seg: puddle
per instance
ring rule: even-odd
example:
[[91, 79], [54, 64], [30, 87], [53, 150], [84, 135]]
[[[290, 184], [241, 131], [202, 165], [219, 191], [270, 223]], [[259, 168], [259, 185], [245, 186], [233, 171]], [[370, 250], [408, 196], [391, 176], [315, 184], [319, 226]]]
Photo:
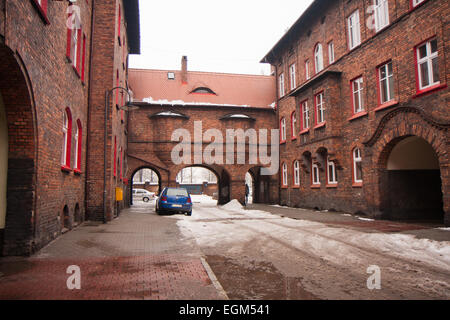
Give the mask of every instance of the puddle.
[[316, 300], [319, 298], [302, 288], [301, 278], [287, 277], [280, 273], [271, 263], [265, 262], [257, 262], [253, 261], [247, 265], [240, 264], [235, 261], [222, 256], [214, 255], [209, 255], [206, 259], [230, 299], [235, 300]]

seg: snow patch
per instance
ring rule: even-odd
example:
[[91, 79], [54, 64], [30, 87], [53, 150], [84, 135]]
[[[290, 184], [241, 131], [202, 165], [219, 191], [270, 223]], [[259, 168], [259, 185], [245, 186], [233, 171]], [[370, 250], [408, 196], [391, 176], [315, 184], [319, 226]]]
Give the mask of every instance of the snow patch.
[[376, 221], [374, 219], [364, 218], [360, 217], [356, 217], [360, 220], [367, 221]]

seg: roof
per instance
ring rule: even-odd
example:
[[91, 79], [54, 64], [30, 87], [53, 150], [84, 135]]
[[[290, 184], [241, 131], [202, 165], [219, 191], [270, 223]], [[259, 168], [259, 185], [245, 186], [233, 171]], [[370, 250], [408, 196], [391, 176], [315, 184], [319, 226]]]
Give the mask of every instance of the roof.
[[[129, 69], [129, 83], [134, 95], [134, 100], [155, 104], [181, 105], [190, 106], [200, 105], [209, 106], [229, 106], [271, 108], [276, 100], [276, 84], [273, 76], [234, 74], [187, 71], [187, 84], [183, 84], [181, 79], [182, 71], [177, 71], [159, 70]], [[216, 94], [206, 93], [192, 93], [197, 88], [208, 88]], [[168, 80], [168, 72], [175, 74], [175, 80]]]
[[335, 1], [333, 0], [314, 0], [298, 19], [285, 34], [274, 46], [260, 61], [262, 63], [274, 63], [274, 57], [276, 57], [278, 52], [285, 44], [290, 42], [297, 37], [300, 32], [305, 32], [309, 30], [309, 26], [306, 22], [312, 17], [313, 17], [319, 12], [323, 12], [323, 7], [327, 6], [327, 2]]
[[140, 54], [140, 33], [139, 0], [124, 0], [123, 2], [124, 6], [124, 10], [125, 18], [127, 26], [127, 32], [128, 42], [130, 51], [129, 54]]

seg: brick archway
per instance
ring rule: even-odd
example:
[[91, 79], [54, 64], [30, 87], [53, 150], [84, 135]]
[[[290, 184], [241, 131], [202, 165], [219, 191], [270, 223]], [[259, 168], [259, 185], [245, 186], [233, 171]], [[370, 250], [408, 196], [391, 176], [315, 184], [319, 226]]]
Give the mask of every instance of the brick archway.
[[364, 176], [369, 178], [364, 183], [366, 190], [366, 198], [374, 213], [374, 216], [380, 218], [389, 218], [384, 209], [383, 196], [386, 191], [386, 178], [387, 162], [392, 151], [399, 142], [408, 137], [419, 137], [428, 143], [434, 151], [438, 160], [442, 185], [444, 220], [445, 225], [450, 225], [450, 179], [448, 179], [450, 174], [449, 165], [450, 161], [447, 149], [448, 141], [448, 129], [450, 125], [442, 121], [438, 121], [425, 113], [422, 109], [410, 107], [402, 107], [393, 110], [384, 116], [375, 132], [369, 140], [364, 143], [365, 147], [364, 153], [366, 157], [370, 157], [374, 166], [373, 168], [364, 167]]
[[0, 92], [4, 105], [6, 117], [8, 136], [7, 195], [7, 204], [5, 222], [5, 228], [0, 231], [0, 250], [3, 255], [27, 255], [33, 252], [33, 241], [36, 237], [36, 225], [38, 224], [39, 216], [35, 209], [36, 203], [36, 171], [37, 163], [36, 118], [31, 85], [25, 68], [19, 56], [0, 42], [0, 60], [2, 64], [0, 68]]
[[162, 190], [162, 176], [159, 170], [154, 167], [150, 165], [144, 165], [139, 167], [134, 168], [128, 180], [129, 181], [129, 185], [128, 192], [129, 190], [128, 197], [128, 205], [133, 205], [133, 193], [134, 185], [133, 181], [135, 174], [139, 171], [143, 169], [149, 169], [155, 172], [158, 177], [158, 190], [155, 195], [159, 195]]

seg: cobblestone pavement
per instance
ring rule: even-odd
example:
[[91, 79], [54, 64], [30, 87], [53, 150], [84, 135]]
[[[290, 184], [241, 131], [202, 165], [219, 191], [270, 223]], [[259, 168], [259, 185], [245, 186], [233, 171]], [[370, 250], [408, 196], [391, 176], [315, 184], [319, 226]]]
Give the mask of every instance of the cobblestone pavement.
[[[174, 300], [187, 299], [191, 300], [204, 299], [223, 299], [221, 292], [216, 290], [202, 263], [200, 251], [193, 241], [182, 241], [174, 219], [157, 216], [154, 212], [152, 204], [141, 204], [122, 212], [119, 218], [105, 225], [97, 223], [87, 222], [75, 229], [61, 236], [35, 255], [28, 258], [8, 257], [0, 259], [0, 299], [169, 299]], [[80, 266], [81, 276], [81, 289], [68, 290], [66, 282], [71, 275], [66, 272], [70, 265]]]

